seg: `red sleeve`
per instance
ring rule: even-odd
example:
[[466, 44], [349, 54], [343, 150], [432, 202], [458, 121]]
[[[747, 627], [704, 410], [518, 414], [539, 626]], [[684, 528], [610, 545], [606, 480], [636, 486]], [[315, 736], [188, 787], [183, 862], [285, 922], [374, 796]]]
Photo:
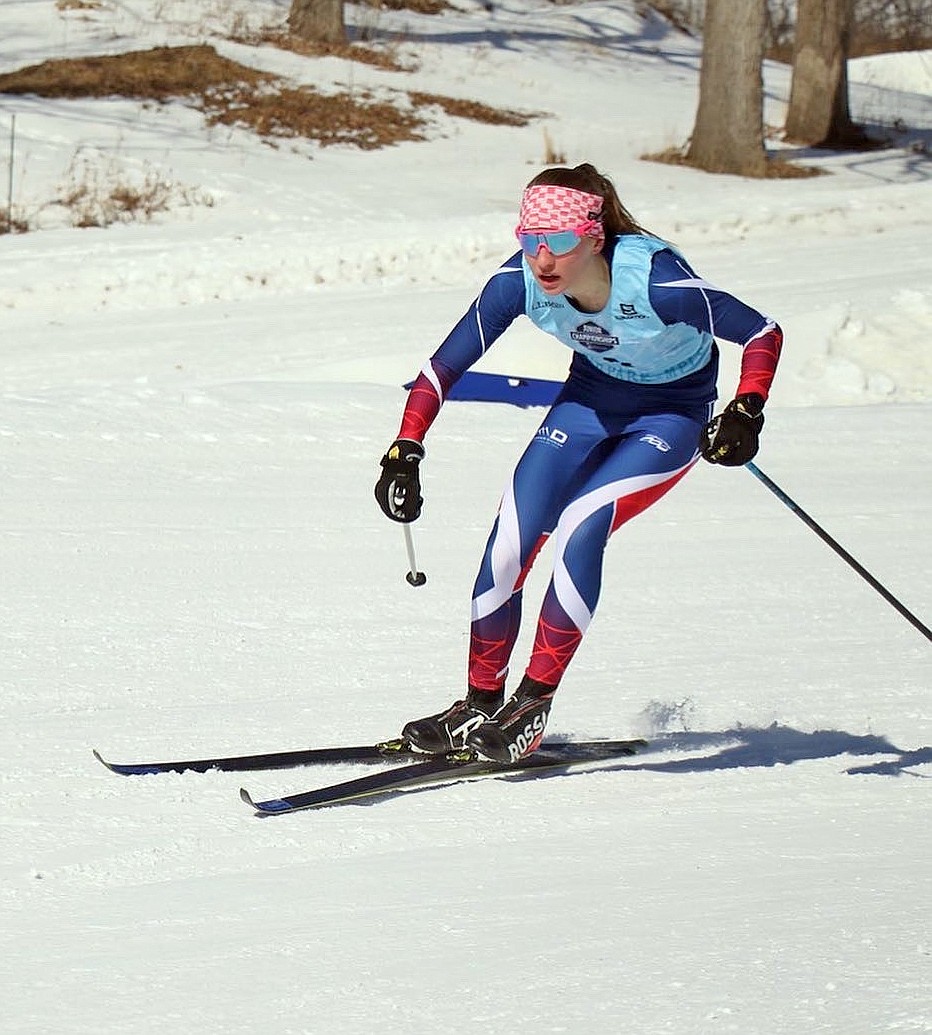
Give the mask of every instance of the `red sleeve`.
[[739, 384], [735, 395], [757, 393], [766, 401], [773, 380], [782, 348], [783, 336], [781, 328], [775, 324], [771, 324], [759, 334], [744, 345], [741, 364]]
[[432, 358], [417, 377], [411, 387], [403, 413], [398, 437], [412, 440], [422, 443], [427, 432], [437, 415], [450, 387], [460, 377], [459, 372], [450, 370], [438, 362], [436, 358]]
[[421, 442], [435, 419], [451, 387], [487, 350], [516, 318], [525, 312], [525, 292], [521, 253], [517, 252], [491, 276], [470, 308], [461, 318], [413, 382], [405, 407], [398, 437]]

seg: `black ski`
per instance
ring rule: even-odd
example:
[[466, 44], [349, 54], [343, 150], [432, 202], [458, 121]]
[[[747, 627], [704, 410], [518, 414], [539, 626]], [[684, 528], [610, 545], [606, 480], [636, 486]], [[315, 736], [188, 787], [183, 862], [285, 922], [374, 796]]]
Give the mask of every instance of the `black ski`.
[[293, 768], [318, 764], [383, 762], [394, 760], [408, 760], [418, 756], [406, 741], [399, 739], [363, 746], [312, 748], [270, 753], [196, 759], [180, 761], [120, 763], [107, 761], [94, 749], [94, 756], [112, 772], [122, 775], [143, 775], [147, 774], [220, 771], [250, 771]]
[[544, 744], [533, 754], [515, 763], [506, 764], [480, 759], [469, 753], [439, 757], [320, 788], [268, 800], [256, 801], [244, 787], [240, 793], [243, 801], [261, 815], [275, 815], [351, 802], [431, 784], [449, 783], [471, 778], [496, 775], [506, 775], [551, 769], [558, 769], [634, 755], [639, 748], [646, 746], [646, 741], [639, 739], [624, 741], [575, 742]]

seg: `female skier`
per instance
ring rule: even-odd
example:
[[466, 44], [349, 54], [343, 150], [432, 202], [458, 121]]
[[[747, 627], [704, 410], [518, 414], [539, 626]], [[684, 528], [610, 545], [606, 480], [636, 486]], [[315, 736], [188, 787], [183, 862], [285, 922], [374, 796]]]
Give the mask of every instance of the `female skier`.
[[[592, 618], [599, 596], [604, 549], [611, 534], [670, 490], [702, 456], [709, 462], [737, 467], [756, 455], [765, 404], [781, 349], [783, 332], [772, 320], [698, 276], [678, 251], [642, 228], [624, 208], [611, 182], [590, 164], [544, 170], [524, 189], [516, 234], [520, 248], [489, 279], [472, 305], [427, 363], [410, 389], [396, 442], [386, 452], [375, 493], [382, 511], [395, 522], [414, 522], [422, 511], [419, 464], [424, 456], [423, 440], [453, 383], [478, 359], [520, 314], [574, 351], [567, 380], [514, 470], [489, 538], [473, 592], [466, 696], [440, 713], [405, 724], [402, 734], [416, 749], [437, 754], [466, 747], [496, 761], [514, 761], [534, 751], [541, 741], [554, 694]], [[529, 665], [514, 694], [504, 702], [504, 686], [520, 623], [523, 583], [541, 546], [552, 535], [555, 549], [552, 577], [541, 607]], [[712, 420], [718, 368], [717, 337], [744, 348], [736, 397]]]

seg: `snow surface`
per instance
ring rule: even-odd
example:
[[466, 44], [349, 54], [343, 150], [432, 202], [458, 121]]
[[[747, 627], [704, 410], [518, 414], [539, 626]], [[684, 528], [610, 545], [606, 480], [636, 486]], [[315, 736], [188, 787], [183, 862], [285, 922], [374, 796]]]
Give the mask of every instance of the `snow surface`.
[[[750, 474], [704, 466], [611, 543], [601, 609], [558, 695], [550, 726], [554, 737], [651, 737], [649, 752], [613, 766], [533, 781], [493, 779], [261, 822], [238, 801], [239, 784], [264, 797], [354, 774], [355, 768], [117, 779], [92, 759], [93, 746], [117, 761], [379, 740], [462, 692], [470, 587], [500, 490], [543, 411], [450, 402], [428, 439], [425, 515], [413, 531], [426, 588], [408, 588], [403, 538], [370, 497], [379, 458], [397, 430], [402, 391], [489, 272], [509, 252], [519, 190], [543, 163], [546, 144], [611, 172], [636, 217], [683, 248], [702, 273], [776, 316], [788, 332], [759, 465], [928, 625], [932, 494], [925, 457], [932, 427], [929, 53], [851, 62], [854, 115], [892, 133], [889, 149], [853, 155], [787, 151], [828, 174], [808, 180], [746, 181], [641, 161], [641, 155], [685, 141], [694, 120], [700, 45], [626, 2], [567, 5], [512, 0], [489, 13], [469, 0], [442, 17], [347, 10], [421, 69], [408, 75], [228, 43], [210, 33], [283, 14], [288, 4], [126, 0], [62, 14], [50, 0], [6, 0], [0, 8], [0, 72], [49, 58], [208, 38], [235, 59], [326, 88], [425, 89], [547, 115], [520, 129], [436, 117], [431, 140], [373, 152], [287, 143], [273, 149], [242, 130], [210, 130], [185, 106], [0, 98], [0, 154], [15, 113], [14, 205], [35, 215], [45, 230], [0, 238], [0, 541], [2, 548], [0, 711], [0, 1029], [13, 1033], [313, 1033], [554, 1032], [791, 1035], [932, 1031], [930, 644]], [[191, 201], [148, 223], [78, 231], [49, 203], [77, 159], [124, 178], [158, 172]], [[559, 378], [568, 356], [528, 326], [518, 326], [482, 362], [488, 371]], [[790, 82], [786, 68], [766, 66], [767, 124], [781, 126]], [[514, 661], [520, 672], [548, 565], [545, 553], [527, 588], [528, 624]], [[737, 359], [728, 345], [721, 394], [732, 391]]]

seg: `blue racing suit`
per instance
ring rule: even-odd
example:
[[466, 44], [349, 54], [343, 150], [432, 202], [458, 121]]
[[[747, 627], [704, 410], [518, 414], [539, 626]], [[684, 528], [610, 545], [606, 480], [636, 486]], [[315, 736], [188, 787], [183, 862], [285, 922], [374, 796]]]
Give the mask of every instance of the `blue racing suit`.
[[718, 371], [717, 337], [734, 342], [744, 348], [738, 394], [756, 392], [766, 399], [782, 345], [782, 331], [772, 320], [699, 277], [674, 247], [649, 235], [625, 235], [607, 240], [604, 253], [612, 276], [608, 302], [599, 313], [580, 312], [566, 295], [547, 295], [539, 286], [521, 252], [514, 254], [490, 277], [471, 306], [417, 376], [409, 394], [398, 437], [422, 441], [452, 384], [486, 352], [516, 318], [523, 315], [574, 351], [566, 383], [518, 463], [506, 489], [483, 556], [473, 592], [468, 681], [475, 689], [493, 691], [502, 688], [520, 626], [523, 583], [541, 546], [551, 537], [556, 545], [552, 577], [542, 605], [527, 675], [545, 685], [558, 685], [593, 616], [600, 593], [603, 556], [610, 534], [670, 490], [696, 463], [701, 430], [711, 416]]

